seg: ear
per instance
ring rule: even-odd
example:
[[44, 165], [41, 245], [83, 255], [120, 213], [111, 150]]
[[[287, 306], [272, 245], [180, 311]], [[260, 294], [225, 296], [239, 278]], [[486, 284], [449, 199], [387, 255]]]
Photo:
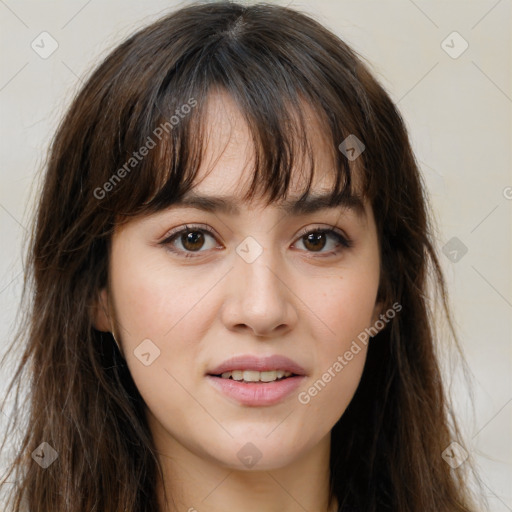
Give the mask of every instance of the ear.
[[100, 289], [100, 291], [94, 305], [93, 310], [93, 324], [94, 328], [100, 331], [109, 332], [111, 331], [111, 323], [109, 314], [108, 299], [108, 293], [106, 288]]

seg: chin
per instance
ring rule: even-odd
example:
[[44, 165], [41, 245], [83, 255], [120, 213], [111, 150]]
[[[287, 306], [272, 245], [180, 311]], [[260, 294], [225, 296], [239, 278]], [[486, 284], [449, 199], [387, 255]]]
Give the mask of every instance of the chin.
[[208, 454], [218, 464], [228, 469], [240, 471], [264, 471], [281, 469], [301, 458], [308, 449], [305, 443], [301, 443], [289, 437], [276, 436], [272, 438], [273, 434], [268, 434], [273, 429], [267, 429], [259, 435], [248, 435], [238, 435], [233, 439]]

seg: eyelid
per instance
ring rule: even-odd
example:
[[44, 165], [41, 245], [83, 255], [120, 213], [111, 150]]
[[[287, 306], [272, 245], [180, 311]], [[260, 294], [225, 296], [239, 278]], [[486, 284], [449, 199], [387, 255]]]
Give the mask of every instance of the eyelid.
[[189, 224], [185, 224], [184, 226], [180, 226], [176, 228], [174, 228], [169, 231], [164, 235], [164, 240], [160, 243], [166, 243], [169, 238], [179, 233], [187, 231], [200, 230], [204, 230], [208, 232], [213, 235], [217, 234], [212, 228], [206, 224], [196, 223]]
[[327, 223], [326, 227], [317, 226], [315, 227], [306, 226], [305, 228], [302, 228], [296, 236], [299, 238], [307, 234], [318, 231], [323, 232], [327, 232], [332, 231], [344, 239], [348, 244], [352, 244], [352, 240], [341, 230], [336, 226], [331, 225]]

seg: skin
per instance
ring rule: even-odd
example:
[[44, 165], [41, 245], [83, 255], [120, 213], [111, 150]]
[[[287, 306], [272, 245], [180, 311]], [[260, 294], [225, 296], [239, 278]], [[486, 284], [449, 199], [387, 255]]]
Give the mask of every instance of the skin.
[[[223, 512], [227, 509], [254, 512], [336, 511], [337, 503], [328, 505], [330, 431], [350, 402], [360, 381], [368, 348], [361, 343], [362, 350], [307, 404], [299, 403], [298, 392], [306, 390], [325, 373], [365, 328], [374, 324], [382, 310], [376, 301], [380, 272], [379, 247], [372, 207], [365, 203], [366, 218], [359, 218], [354, 212], [338, 208], [287, 218], [273, 205], [265, 208], [257, 201], [241, 204], [240, 214], [210, 213], [191, 208], [175, 208], [132, 220], [117, 227], [111, 245], [109, 287], [101, 291], [95, 321], [97, 330], [114, 331], [134, 380], [147, 406], [147, 419], [164, 468], [165, 487], [177, 505], [163, 510]], [[223, 93], [211, 93], [206, 120], [211, 132], [195, 193], [241, 197], [251, 175], [252, 148], [249, 131], [233, 101]], [[241, 406], [212, 387], [204, 374], [227, 358], [242, 354], [267, 355], [282, 354], [298, 362], [308, 373], [299, 390], [278, 404], [262, 407]], [[192, 258], [180, 257], [158, 242], [166, 239], [171, 229], [199, 223], [212, 227], [216, 235], [204, 234], [204, 244]], [[336, 237], [326, 235], [324, 248], [309, 245], [299, 233], [302, 228], [335, 226], [354, 242], [352, 248], [339, 247]], [[334, 169], [332, 150], [322, 137], [320, 127], [312, 114], [310, 137], [319, 169]], [[236, 247], [249, 235], [263, 247], [263, 253], [250, 265], [235, 252]], [[160, 356], [147, 367], [133, 354], [139, 343], [148, 338], [160, 349]], [[250, 441], [261, 452], [261, 459], [250, 469], [242, 464], [236, 453]], [[329, 190], [333, 182], [328, 173], [317, 173], [310, 193]], [[298, 168], [288, 198], [296, 198], [302, 192], [305, 182]], [[172, 245], [185, 254], [184, 237], [177, 236]], [[340, 251], [334, 256], [322, 256], [337, 247]]]

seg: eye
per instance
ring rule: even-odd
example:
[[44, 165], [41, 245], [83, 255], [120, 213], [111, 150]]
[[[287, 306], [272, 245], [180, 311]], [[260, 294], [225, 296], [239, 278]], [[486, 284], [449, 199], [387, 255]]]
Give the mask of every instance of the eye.
[[[206, 238], [210, 237], [210, 238], [214, 239], [213, 231], [208, 226], [204, 225], [199, 226], [195, 225], [191, 226], [186, 225], [184, 228], [171, 232], [169, 235], [161, 244], [168, 246], [169, 250], [183, 257], [195, 257], [197, 252], [205, 252], [200, 250], [204, 244]], [[181, 248], [176, 248], [176, 245], [181, 245]]]
[[[216, 247], [215, 242], [215, 236], [213, 230], [205, 225], [186, 225], [184, 228], [178, 229], [171, 232], [161, 244], [167, 246], [168, 249], [179, 256], [188, 258], [200, 256], [200, 253]], [[322, 257], [335, 255], [342, 251], [340, 248], [348, 248], [352, 247], [352, 242], [346, 237], [332, 228], [306, 228], [299, 235], [299, 240], [305, 248], [306, 252], [319, 253]], [[205, 241], [210, 237], [213, 242], [204, 250]], [[323, 249], [329, 246], [329, 238], [331, 241], [331, 250], [325, 251]]]
[[[342, 251], [339, 247], [348, 248], [352, 247], [352, 242], [346, 237], [333, 228], [316, 228], [312, 230], [311, 228], [307, 228], [301, 232], [299, 240], [301, 242], [308, 252], [320, 253], [322, 257], [335, 255]], [[329, 238], [333, 241], [334, 239], [334, 244], [331, 244], [332, 249], [327, 251], [322, 251], [328, 244]]]

